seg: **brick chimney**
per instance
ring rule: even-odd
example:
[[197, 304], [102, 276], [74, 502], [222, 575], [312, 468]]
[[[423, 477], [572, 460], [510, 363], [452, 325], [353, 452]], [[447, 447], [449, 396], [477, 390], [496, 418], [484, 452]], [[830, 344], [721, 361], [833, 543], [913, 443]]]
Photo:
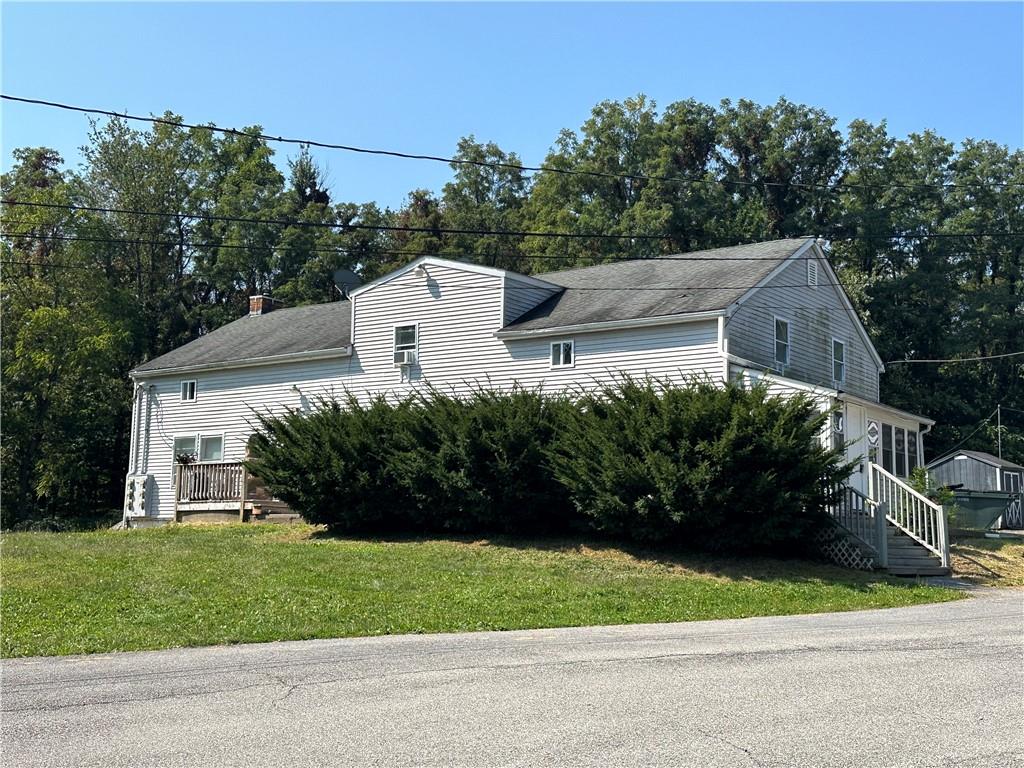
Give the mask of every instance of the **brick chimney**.
[[266, 314], [282, 304], [270, 296], [264, 295], [249, 296], [249, 316], [256, 316]]

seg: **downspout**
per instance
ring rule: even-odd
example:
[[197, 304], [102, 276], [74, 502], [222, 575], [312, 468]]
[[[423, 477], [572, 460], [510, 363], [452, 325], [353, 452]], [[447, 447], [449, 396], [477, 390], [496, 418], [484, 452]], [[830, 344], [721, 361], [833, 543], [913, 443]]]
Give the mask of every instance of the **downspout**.
[[723, 368], [722, 372], [724, 384], [728, 384], [729, 378], [729, 365], [728, 340], [725, 325], [726, 319], [724, 315], [718, 316], [718, 351], [722, 358], [723, 364]]

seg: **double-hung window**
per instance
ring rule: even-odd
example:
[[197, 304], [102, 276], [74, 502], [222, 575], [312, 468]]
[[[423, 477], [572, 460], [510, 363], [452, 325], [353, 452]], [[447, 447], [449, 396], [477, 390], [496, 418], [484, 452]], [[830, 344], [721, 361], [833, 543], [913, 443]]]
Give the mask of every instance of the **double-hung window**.
[[184, 380], [180, 382], [180, 400], [183, 402], [187, 402], [194, 401], [196, 398], [197, 382], [194, 380]]
[[790, 330], [789, 321], [776, 317], [774, 321], [775, 327], [775, 361], [778, 366], [783, 367], [788, 365], [790, 361]]
[[416, 362], [418, 346], [418, 326], [414, 324], [394, 326], [394, 363], [396, 367], [410, 365]]
[[837, 339], [832, 339], [832, 346], [833, 381], [840, 384], [845, 383], [846, 369], [845, 343]]
[[574, 340], [566, 340], [564, 341], [552, 342], [550, 346], [550, 364], [552, 368], [563, 367], [572, 367], [575, 361], [574, 348]]

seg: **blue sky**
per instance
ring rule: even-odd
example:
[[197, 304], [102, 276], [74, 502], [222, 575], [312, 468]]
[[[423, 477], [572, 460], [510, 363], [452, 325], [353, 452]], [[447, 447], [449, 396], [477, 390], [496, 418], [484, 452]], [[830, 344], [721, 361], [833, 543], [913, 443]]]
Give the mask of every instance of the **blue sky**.
[[[541, 162], [561, 128], [578, 128], [598, 101], [645, 93], [661, 106], [689, 97], [714, 104], [724, 98], [773, 102], [780, 96], [828, 110], [843, 128], [851, 119], [886, 120], [896, 136], [930, 128], [951, 139], [986, 138], [1018, 148], [1024, 144], [1024, 4], [960, 4], [536, 4], [32, 4], [2, 4], [2, 86], [5, 93], [146, 114], [172, 109], [191, 121], [237, 126], [259, 123], [271, 134], [450, 156], [460, 136], [471, 134], [517, 152], [529, 165]], [[451, 173], [446, 165], [320, 151], [336, 200], [374, 200], [395, 207], [416, 186], [438, 190]], [[88, 128], [85, 116], [4, 102], [2, 116], [3, 169], [9, 168], [11, 148], [49, 144], [75, 165]], [[290, 147], [278, 150], [282, 167]]]

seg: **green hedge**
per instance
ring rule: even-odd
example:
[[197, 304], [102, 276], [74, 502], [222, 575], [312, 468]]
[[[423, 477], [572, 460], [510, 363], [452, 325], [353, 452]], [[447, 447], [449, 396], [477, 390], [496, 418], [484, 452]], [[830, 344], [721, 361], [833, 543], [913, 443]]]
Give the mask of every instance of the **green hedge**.
[[280, 416], [260, 416], [248, 466], [277, 495], [308, 520], [341, 532], [396, 532], [414, 534], [443, 532], [532, 534], [590, 530], [640, 542], [665, 542], [712, 551], [792, 553], [806, 547], [813, 532], [827, 521], [825, 487], [849, 474], [839, 453], [822, 448], [816, 438], [828, 419], [807, 397], [770, 397], [765, 388], [695, 381], [683, 386], [623, 379], [613, 385], [571, 398], [518, 389], [508, 392], [478, 391], [462, 399], [433, 390], [393, 403], [379, 397], [361, 405], [354, 397], [319, 401], [310, 412], [293, 411]]

